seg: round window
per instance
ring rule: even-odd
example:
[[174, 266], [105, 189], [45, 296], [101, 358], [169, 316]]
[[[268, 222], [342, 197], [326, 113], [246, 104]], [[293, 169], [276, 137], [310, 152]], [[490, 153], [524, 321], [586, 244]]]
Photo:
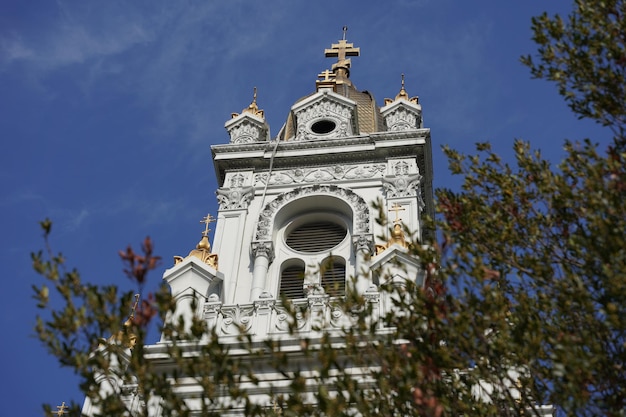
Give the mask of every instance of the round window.
[[326, 120], [320, 120], [315, 122], [311, 125], [311, 129], [314, 133], [319, 134], [327, 134], [331, 132], [336, 128], [336, 124], [334, 121], [325, 119]]
[[296, 251], [307, 253], [317, 253], [327, 251], [335, 247], [343, 241], [347, 233], [347, 231], [345, 227], [336, 223], [325, 221], [319, 221], [304, 224], [295, 228], [287, 235], [286, 242], [287, 246]]

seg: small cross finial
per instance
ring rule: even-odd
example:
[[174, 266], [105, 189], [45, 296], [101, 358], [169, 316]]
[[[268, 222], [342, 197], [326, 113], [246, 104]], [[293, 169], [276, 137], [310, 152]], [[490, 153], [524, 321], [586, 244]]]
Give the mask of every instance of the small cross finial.
[[205, 229], [202, 233], [203, 236], [208, 237], [209, 231], [210, 233], [209, 224], [216, 221], [216, 219], [212, 216], [209, 214], [207, 214], [207, 216], [203, 218], [200, 222], [205, 224]]
[[59, 406], [57, 406], [57, 411], [54, 413], [58, 416], [62, 416], [67, 413], [68, 406], [65, 405], [65, 402], [61, 402], [63, 403]]
[[257, 95], [257, 89], [256, 85], [253, 89], [253, 103], [256, 103]]
[[323, 78], [323, 81], [328, 81], [332, 78], [334, 78], [334, 73], [331, 71], [327, 69], [319, 74], [318, 73], [318, 78]]
[[394, 224], [397, 224], [401, 222], [401, 220], [399, 217], [399, 212], [401, 211], [405, 211], [405, 208], [404, 208], [396, 202], [390, 209], [390, 211], [394, 211], [395, 213], [395, 217]]
[[346, 35], [348, 28], [348, 27], [344, 25], [342, 31], [343, 29], [343, 35], [342, 40], [346, 41]]
[[131, 310], [131, 313], [129, 318], [132, 319], [134, 318], [136, 310], [137, 309], [140, 296], [140, 294], [135, 294], [134, 296], [135, 300]]
[[405, 76], [403, 72], [401, 75], [401, 87], [403, 91], [405, 88]]

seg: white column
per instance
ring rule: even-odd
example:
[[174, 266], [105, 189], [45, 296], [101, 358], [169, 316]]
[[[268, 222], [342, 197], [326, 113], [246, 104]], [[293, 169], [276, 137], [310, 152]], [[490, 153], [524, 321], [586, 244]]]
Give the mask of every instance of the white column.
[[357, 235], [353, 237], [353, 242], [355, 253], [355, 264], [356, 286], [356, 290], [358, 294], [364, 294], [372, 284], [372, 281], [369, 260], [372, 254], [373, 236], [370, 234], [365, 234], [361, 235]]
[[254, 258], [253, 274], [252, 281], [250, 298], [251, 302], [257, 300], [265, 288], [269, 266], [274, 256], [272, 241], [263, 241], [261, 242], [252, 242], [252, 251]]

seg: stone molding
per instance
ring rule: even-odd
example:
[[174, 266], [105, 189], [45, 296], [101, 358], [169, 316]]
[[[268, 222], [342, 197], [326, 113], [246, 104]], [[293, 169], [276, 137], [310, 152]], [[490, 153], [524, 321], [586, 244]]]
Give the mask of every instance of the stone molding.
[[257, 224], [256, 237], [256, 241], [269, 241], [271, 236], [275, 214], [283, 207], [290, 202], [306, 196], [317, 194], [330, 195], [341, 199], [350, 205], [353, 211], [353, 234], [364, 234], [370, 232], [369, 208], [364, 199], [349, 189], [342, 188], [334, 185], [314, 185], [297, 188], [289, 192], [281, 194], [275, 199], [267, 204], [260, 213]]
[[[317, 183], [331, 181], [345, 180], [366, 179], [378, 177], [382, 177], [386, 170], [386, 164], [382, 163], [378, 164], [339, 165], [309, 168], [299, 168], [272, 172], [269, 178], [269, 185], [284, 185], [304, 183]], [[255, 185], [261, 184], [265, 185], [268, 181], [268, 173], [260, 173], [254, 175], [254, 181]]]

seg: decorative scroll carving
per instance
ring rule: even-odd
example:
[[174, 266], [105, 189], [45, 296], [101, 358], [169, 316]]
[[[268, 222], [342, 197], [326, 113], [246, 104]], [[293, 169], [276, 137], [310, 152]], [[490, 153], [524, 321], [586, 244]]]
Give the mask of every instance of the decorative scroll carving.
[[265, 256], [271, 262], [274, 258], [274, 252], [273, 243], [270, 241], [256, 241], [252, 243], [252, 253], [254, 258], [261, 256]]
[[299, 198], [314, 194], [329, 194], [337, 197], [343, 200], [349, 204], [353, 211], [353, 230], [354, 234], [365, 234], [370, 232], [369, 208], [366, 202], [358, 195], [351, 190], [331, 185], [312, 185], [314, 186], [301, 187], [280, 195], [275, 199], [266, 205], [261, 212], [257, 224], [256, 241], [264, 241], [270, 239], [274, 216], [277, 211], [289, 202]]
[[[295, 308], [296, 308], [295, 318], [291, 316], [288, 309], [282, 306], [276, 306], [275, 328], [279, 331], [288, 331], [292, 323], [294, 330], [303, 330], [307, 322], [307, 316], [300, 306], [296, 304]], [[292, 322], [292, 319], [295, 319], [295, 323]]]
[[324, 98], [317, 102], [316, 102], [296, 113], [298, 124], [307, 122], [311, 120], [326, 117], [334, 117], [345, 120], [349, 118], [351, 114], [351, 108], [343, 104], [327, 98]]
[[422, 176], [419, 174], [413, 174], [411, 175], [396, 177], [391, 177], [383, 178], [383, 187], [386, 193], [387, 198], [413, 196], [418, 195], [416, 191], [419, 187]]
[[[326, 182], [336, 180], [349, 180], [371, 178], [384, 175], [386, 168], [386, 164], [373, 164], [369, 165], [352, 165], [346, 166], [338, 165], [325, 167], [311, 168], [301, 168], [289, 170], [277, 171], [272, 173], [269, 179], [269, 185], [284, 185], [302, 183], [313, 183]], [[268, 176], [265, 173], [255, 175], [255, 184], [261, 183], [266, 184]]]
[[220, 309], [223, 316], [221, 330], [226, 334], [239, 334], [240, 330], [246, 332], [250, 330], [255, 309], [253, 305], [236, 305], [232, 306], [225, 306]]
[[219, 209], [224, 210], [247, 209], [248, 206], [253, 197], [253, 187], [242, 187], [240, 188], [221, 188], [216, 191], [217, 198], [220, 206]]

